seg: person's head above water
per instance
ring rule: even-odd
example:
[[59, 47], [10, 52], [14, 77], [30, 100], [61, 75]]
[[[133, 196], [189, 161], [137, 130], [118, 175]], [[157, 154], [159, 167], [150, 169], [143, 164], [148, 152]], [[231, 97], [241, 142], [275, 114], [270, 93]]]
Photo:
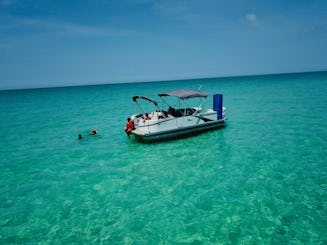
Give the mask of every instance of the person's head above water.
[[92, 135], [93, 135], [97, 134], [97, 130], [93, 129], [92, 129], [89, 134]]

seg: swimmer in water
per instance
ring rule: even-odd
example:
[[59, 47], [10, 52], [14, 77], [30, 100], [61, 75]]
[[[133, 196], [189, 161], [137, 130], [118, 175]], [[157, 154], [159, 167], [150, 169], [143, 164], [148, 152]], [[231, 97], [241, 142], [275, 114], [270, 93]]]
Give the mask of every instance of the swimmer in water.
[[98, 133], [97, 130], [93, 129], [92, 129], [89, 134], [92, 135], [96, 135]]

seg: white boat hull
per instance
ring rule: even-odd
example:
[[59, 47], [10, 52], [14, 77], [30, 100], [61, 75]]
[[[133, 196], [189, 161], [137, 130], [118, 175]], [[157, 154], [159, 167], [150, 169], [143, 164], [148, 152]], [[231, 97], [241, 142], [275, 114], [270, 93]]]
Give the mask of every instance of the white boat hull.
[[182, 127], [175, 129], [168, 130], [151, 133], [139, 134], [137, 130], [136, 130], [132, 132], [135, 136], [136, 139], [143, 142], [150, 142], [166, 140], [191, 136], [211, 130], [220, 128], [225, 126], [225, 120], [222, 120], [218, 121], [214, 121], [202, 124], [200, 124], [193, 126], [186, 127]]
[[185, 137], [190, 136], [201, 133], [211, 130], [220, 128], [225, 126], [225, 118], [217, 120], [217, 113], [214, 111], [210, 111], [210, 112], [196, 116], [187, 116], [176, 118], [171, 118], [157, 119], [154, 113], [154, 119], [146, 121], [141, 120], [136, 120], [137, 128], [131, 132], [133, 133], [138, 141], [147, 142], [159, 141], [172, 139]]

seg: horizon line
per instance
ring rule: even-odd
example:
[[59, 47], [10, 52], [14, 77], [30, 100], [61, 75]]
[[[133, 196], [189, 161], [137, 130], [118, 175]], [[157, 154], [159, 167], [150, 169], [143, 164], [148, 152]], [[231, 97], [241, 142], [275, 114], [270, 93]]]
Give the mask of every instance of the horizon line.
[[138, 83], [136, 84], [145, 83], [170, 82], [178, 81], [193, 80], [214, 79], [229, 78], [246, 77], [250, 77], [276, 75], [276, 76], [281, 75], [293, 74], [310, 73], [314, 73], [327, 72], [327, 70], [317, 70], [315, 71], [310, 71], [292, 72], [270, 73], [249, 74], [237, 75], [226, 75], [218, 76], [198, 77], [186, 78], [174, 79], [160, 80], [162, 79], [157, 80], [145, 81], [123, 82], [101, 83], [101, 82], [94, 84], [77, 84], [73, 85], [53, 86], [36, 87], [22, 88], [13, 88], [1, 89], [0, 87], [0, 92], [5, 91], [23, 90], [42, 89], [63, 88], [81, 87], [88, 86], [97, 86], [116, 85], [131, 84]]

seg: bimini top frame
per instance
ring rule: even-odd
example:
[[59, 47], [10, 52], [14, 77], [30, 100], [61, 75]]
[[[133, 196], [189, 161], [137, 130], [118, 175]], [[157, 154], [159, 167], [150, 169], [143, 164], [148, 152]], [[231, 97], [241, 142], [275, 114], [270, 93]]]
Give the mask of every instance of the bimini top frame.
[[194, 98], [198, 97], [207, 98], [208, 94], [204, 92], [197, 90], [181, 89], [183, 90], [176, 90], [165, 93], [158, 94], [158, 96], [162, 97], [169, 96], [173, 96], [177, 97], [181, 99], [185, 99]]
[[139, 99], [143, 99], [151, 102], [156, 106], [158, 106], [158, 103], [156, 101], [144, 96], [133, 96], [133, 101], [137, 103], [138, 98]]
[[138, 102], [138, 99], [141, 99], [146, 100], [152, 103], [156, 106], [159, 111], [160, 109], [157, 102], [154, 100], [144, 96], [133, 96], [132, 100], [133, 98], [133, 102], [134, 101], [141, 112], [145, 113], [143, 109]]

